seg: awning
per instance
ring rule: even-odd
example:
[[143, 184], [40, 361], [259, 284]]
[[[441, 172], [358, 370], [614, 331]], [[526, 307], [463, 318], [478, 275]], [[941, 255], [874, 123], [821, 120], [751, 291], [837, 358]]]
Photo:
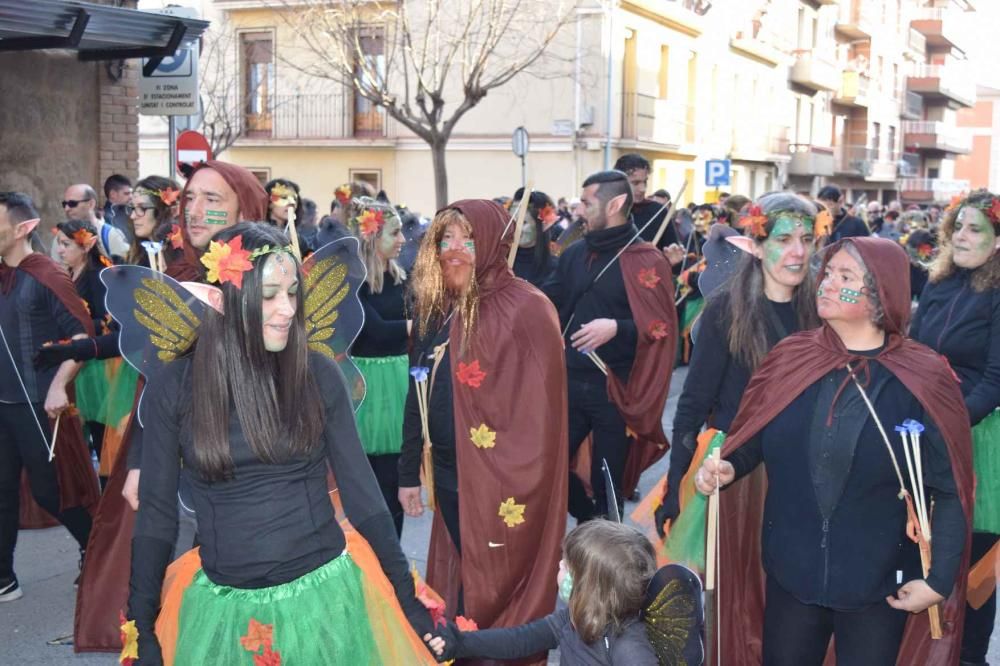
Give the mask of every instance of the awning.
[[86, 61], [149, 58], [154, 69], [162, 58], [173, 55], [177, 49], [197, 41], [209, 25], [208, 21], [172, 16], [133, 9], [94, 4], [75, 0], [0, 0], [0, 51], [13, 51], [47, 49], [77, 50], [79, 59]]

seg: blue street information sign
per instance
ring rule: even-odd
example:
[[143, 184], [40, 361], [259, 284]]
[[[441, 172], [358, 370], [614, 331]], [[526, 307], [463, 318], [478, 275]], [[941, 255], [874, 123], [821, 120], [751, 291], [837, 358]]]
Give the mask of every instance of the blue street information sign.
[[705, 185], [708, 187], [730, 186], [731, 160], [725, 159], [723, 160], [707, 160], [705, 167]]

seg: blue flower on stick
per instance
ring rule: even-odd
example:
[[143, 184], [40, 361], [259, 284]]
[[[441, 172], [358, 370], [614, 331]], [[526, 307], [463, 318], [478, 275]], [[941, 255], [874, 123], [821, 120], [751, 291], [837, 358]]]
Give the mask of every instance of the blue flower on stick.
[[903, 422], [903, 427], [907, 429], [910, 434], [916, 434], [918, 435], [923, 433], [925, 429], [924, 425], [917, 421], [912, 419], [908, 419]]
[[409, 373], [418, 383], [427, 381], [430, 370], [428, 367], [419, 366], [415, 366], [410, 368]]

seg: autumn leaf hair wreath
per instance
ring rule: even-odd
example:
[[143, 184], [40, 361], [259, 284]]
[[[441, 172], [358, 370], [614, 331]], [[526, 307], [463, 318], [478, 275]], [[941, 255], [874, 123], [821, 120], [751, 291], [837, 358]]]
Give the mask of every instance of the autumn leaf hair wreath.
[[146, 188], [136, 188], [135, 193], [141, 195], [145, 195], [159, 199], [165, 206], [171, 206], [176, 203], [180, 194], [180, 190], [174, 186], [170, 186], [157, 190], [153, 190]]
[[798, 212], [786, 210], [775, 210], [765, 215], [761, 206], [757, 204], [750, 204], [741, 216], [738, 225], [748, 235], [759, 241], [765, 240], [769, 235], [768, 224], [774, 222], [780, 217], [795, 217], [810, 226], [814, 225], [815, 220], [811, 217]]
[[358, 215], [352, 219], [359, 235], [365, 239], [370, 240], [379, 234], [384, 226], [386, 220], [384, 210], [377, 208], [362, 208]]
[[243, 276], [245, 272], [253, 269], [253, 262], [257, 259], [273, 253], [282, 253], [293, 254], [290, 246], [277, 246], [265, 245], [252, 251], [242, 248], [242, 236], [237, 236], [229, 241], [211, 241], [209, 249], [201, 258], [201, 262], [207, 269], [206, 278], [208, 282], [222, 284], [228, 282], [241, 290]]
[[956, 216], [961, 213], [961, 209], [966, 207], [978, 209], [989, 219], [994, 226], [1000, 226], [1000, 197], [992, 195], [984, 196], [984, 190], [980, 190], [971, 194], [965, 193], [953, 197], [949, 205], [946, 209], [946, 213], [957, 209]]
[[337, 188], [334, 194], [337, 201], [343, 206], [345, 206], [349, 204], [352, 198], [352, 187], [348, 184], [344, 184]]

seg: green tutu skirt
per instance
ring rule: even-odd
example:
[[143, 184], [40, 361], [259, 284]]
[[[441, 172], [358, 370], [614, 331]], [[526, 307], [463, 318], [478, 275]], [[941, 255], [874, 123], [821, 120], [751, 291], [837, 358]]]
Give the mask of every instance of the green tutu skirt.
[[119, 357], [105, 360], [94, 360], [84, 363], [75, 380], [75, 401], [82, 421], [93, 421], [117, 428], [123, 418], [129, 414], [133, 407], [138, 374], [134, 368]]
[[973, 527], [975, 531], [1000, 534], [1000, 410], [995, 410], [972, 429], [973, 443], [973, 462], [976, 479], [976, 485]]
[[179, 666], [209, 665], [252, 666], [259, 663], [298, 666], [349, 664], [361, 666], [375, 666], [381, 662], [368, 618], [361, 571], [346, 552], [313, 571], [289, 583], [261, 589], [240, 589], [213, 584], [200, 569], [184, 593], [180, 609], [175, 664]]
[[372, 456], [401, 453], [403, 420], [409, 381], [409, 364], [407, 355], [388, 357], [352, 357], [365, 379], [367, 391], [364, 401], [356, 414], [357, 425], [360, 439], [366, 454]]

